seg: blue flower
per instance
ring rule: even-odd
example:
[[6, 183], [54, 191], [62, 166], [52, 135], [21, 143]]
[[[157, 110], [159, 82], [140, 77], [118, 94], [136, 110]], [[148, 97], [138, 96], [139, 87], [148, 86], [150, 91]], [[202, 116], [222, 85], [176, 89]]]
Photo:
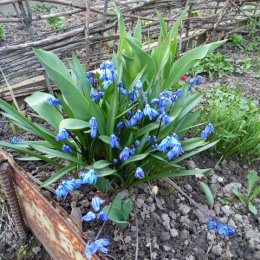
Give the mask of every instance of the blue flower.
[[127, 90], [123, 88], [120, 89], [120, 93], [122, 96], [126, 96], [127, 94]]
[[135, 177], [138, 179], [140, 179], [144, 177], [144, 172], [142, 168], [141, 167], [137, 167], [136, 171], [135, 172]]
[[208, 228], [209, 230], [213, 230], [216, 229], [217, 225], [217, 222], [213, 219], [212, 219], [208, 221]]
[[168, 159], [171, 160], [176, 157], [178, 157], [182, 152], [183, 154], [183, 151], [180, 143], [179, 143], [175, 145], [174, 146], [167, 154]]
[[159, 101], [158, 106], [158, 111], [159, 109], [160, 113], [163, 113], [165, 109], [169, 104], [170, 103], [168, 98], [164, 97], [162, 97]]
[[94, 83], [94, 79], [93, 78], [89, 78], [88, 81], [88, 83], [91, 87]]
[[116, 127], [117, 129], [122, 130], [124, 127], [124, 123], [122, 122], [118, 122], [118, 123]]
[[55, 191], [55, 193], [58, 199], [63, 198], [61, 197], [66, 197], [68, 194], [67, 190], [65, 189], [63, 185], [59, 185]]
[[165, 137], [157, 147], [158, 150], [164, 153], [167, 151], [168, 147], [170, 147], [171, 138], [172, 137], [169, 136]]
[[110, 244], [108, 239], [98, 239], [100, 240], [96, 240], [95, 243], [95, 244], [97, 248], [98, 251], [99, 249], [102, 253], [106, 254], [108, 253], [108, 249], [105, 247], [108, 246]]
[[161, 99], [153, 98], [150, 103], [153, 105], [158, 105], [160, 100]]
[[93, 139], [96, 138], [97, 134], [97, 122], [95, 117], [92, 117], [89, 122], [90, 132], [90, 134]]
[[104, 92], [103, 91], [99, 91], [99, 95], [101, 99], [104, 98]]
[[120, 145], [119, 145], [117, 136], [113, 134], [110, 136], [110, 142], [111, 148], [119, 148]]
[[149, 143], [151, 140], [151, 136], [149, 136], [151, 135], [147, 136], [146, 141], [146, 143]]
[[87, 222], [94, 221], [96, 218], [96, 214], [91, 211], [89, 211], [86, 215], [82, 217], [82, 220]]
[[124, 87], [124, 86], [123, 82], [119, 82], [118, 85], [119, 90], [120, 89]]
[[56, 141], [59, 142], [59, 141], [67, 139], [69, 137], [69, 133], [68, 132], [66, 129], [61, 129], [57, 136], [56, 137]]
[[176, 96], [179, 97], [182, 95], [182, 89], [181, 91], [180, 89], [176, 91]]
[[146, 104], [144, 111], [144, 115], [147, 115], [151, 121], [153, 118], [153, 117], [157, 117], [159, 113], [155, 110], [156, 109], [151, 108], [149, 104]]
[[114, 158], [113, 161], [114, 164], [118, 164], [118, 159]]
[[72, 152], [72, 148], [69, 146], [64, 144], [62, 147], [62, 151], [66, 153], [71, 153]]
[[201, 84], [203, 81], [203, 77], [199, 75], [197, 77], [192, 79], [189, 81], [190, 87]]
[[169, 117], [164, 113], [163, 113], [159, 115], [158, 120], [159, 120], [165, 125], [167, 125], [171, 122]]
[[88, 242], [86, 245], [85, 251], [84, 253], [87, 258], [86, 260], [90, 260], [92, 259], [92, 255], [94, 255], [97, 251], [98, 249], [96, 244], [94, 243], [96, 242]]
[[234, 228], [222, 223], [217, 225], [218, 234], [221, 235], [225, 236], [234, 235], [236, 232]]
[[131, 156], [135, 155], [136, 151], [136, 150], [137, 149], [134, 148], [130, 149], [130, 154]]
[[92, 197], [92, 202], [91, 203], [92, 207], [94, 210], [96, 212], [100, 210], [100, 199], [98, 197], [94, 197], [93, 199]]
[[108, 219], [108, 214], [102, 211], [97, 215], [97, 219], [101, 221], [106, 222]]
[[86, 74], [86, 76], [88, 79], [92, 77], [93, 72], [92, 71], [88, 71]]
[[87, 172], [84, 172], [81, 174], [82, 184], [87, 184], [91, 185], [96, 184], [97, 180], [97, 176], [94, 170], [92, 169]]
[[137, 120], [135, 116], [133, 116], [130, 118], [130, 122], [129, 120], [125, 120], [127, 121], [127, 127], [134, 126], [137, 122]]
[[70, 180], [64, 180], [64, 182], [63, 180], [61, 184], [67, 192], [69, 192], [73, 190], [74, 190], [74, 186], [72, 181]]
[[175, 133], [174, 133], [170, 136], [173, 137], [178, 141], [179, 141], [179, 138], [177, 134]]
[[134, 102], [135, 100], [135, 93], [133, 88], [132, 91], [131, 89], [128, 93], [128, 96], [130, 100], [130, 101]]
[[91, 87], [90, 95], [93, 102], [98, 102], [99, 100], [99, 94], [96, 89], [92, 88]]
[[138, 80], [135, 87], [136, 87], [137, 90], [141, 90], [143, 86], [142, 82], [139, 80]]
[[57, 106], [61, 105], [61, 101], [60, 100], [56, 98], [48, 97], [47, 101], [50, 106]]
[[135, 141], [135, 146], [138, 147], [139, 147], [141, 142], [138, 140]]
[[177, 97], [178, 96], [174, 95], [171, 97], [171, 101], [174, 102], [176, 101]]
[[106, 90], [111, 83], [111, 81], [107, 80], [108, 81], [103, 81], [102, 84], [103, 88]]
[[77, 179], [73, 178], [73, 179], [69, 181], [70, 183], [73, 187], [74, 188], [80, 188], [82, 184], [82, 180], [81, 179]]
[[158, 141], [156, 136], [153, 136], [153, 140], [155, 144], [157, 141]]
[[20, 141], [21, 140], [17, 137], [16, 136], [12, 137], [10, 142], [13, 144], [19, 143]]
[[200, 135], [201, 138], [206, 139], [208, 138], [208, 133], [204, 130], [203, 130]]
[[141, 110], [139, 109], [138, 109], [135, 114], [134, 116], [137, 121], [141, 121], [142, 120], [143, 114]]
[[214, 127], [211, 123], [207, 123], [209, 124], [205, 127], [205, 131], [206, 133], [210, 133], [214, 132]]
[[125, 161], [130, 157], [130, 151], [128, 147], [125, 147], [122, 151], [119, 156], [120, 160], [124, 162]]

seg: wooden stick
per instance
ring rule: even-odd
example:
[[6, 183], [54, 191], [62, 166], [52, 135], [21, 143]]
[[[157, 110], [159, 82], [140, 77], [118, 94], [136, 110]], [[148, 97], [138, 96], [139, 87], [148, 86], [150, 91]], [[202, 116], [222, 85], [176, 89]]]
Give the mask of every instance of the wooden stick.
[[89, 60], [89, 32], [90, 16], [90, 0], [84, 0], [86, 1], [86, 5], [85, 22], [85, 48], [86, 54], [85, 59], [86, 65], [88, 64]]

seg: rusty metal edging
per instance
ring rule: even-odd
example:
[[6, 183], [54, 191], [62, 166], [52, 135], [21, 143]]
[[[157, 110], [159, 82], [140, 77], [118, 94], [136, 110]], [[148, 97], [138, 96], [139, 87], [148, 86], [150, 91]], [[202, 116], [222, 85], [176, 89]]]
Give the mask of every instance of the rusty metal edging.
[[[1, 149], [0, 150], [0, 161], [7, 160], [10, 167], [7, 168], [6, 173], [11, 176], [20, 206], [24, 221], [28, 227], [42, 244], [48, 253], [56, 260], [83, 260], [87, 259], [84, 255], [85, 247], [85, 242], [83, 239], [87, 240], [86, 236], [77, 226], [70, 217], [67, 212], [60, 207], [56, 202], [49, 198], [47, 200], [39, 191], [39, 187], [31, 181], [24, 170], [16, 164], [14, 160]], [[103, 255], [100, 254], [93, 256], [92, 260], [106, 259]]]

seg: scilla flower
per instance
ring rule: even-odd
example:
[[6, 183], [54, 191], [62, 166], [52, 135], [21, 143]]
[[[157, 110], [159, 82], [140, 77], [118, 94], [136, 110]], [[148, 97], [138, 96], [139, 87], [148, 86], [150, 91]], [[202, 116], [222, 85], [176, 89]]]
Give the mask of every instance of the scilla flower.
[[136, 87], [137, 90], [141, 90], [143, 86], [141, 81], [139, 80], [138, 80], [135, 87]]
[[118, 139], [116, 135], [112, 134], [110, 137], [110, 142], [111, 148], [119, 148], [120, 145], [119, 144]]
[[104, 222], [106, 222], [108, 219], [108, 214], [102, 211], [99, 213], [98, 212], [97, 219]]
[[154, 117], [157, 117], [159, 113], [155, 110], [156, 109], [151, 108], [149, 104], [146, 104], [144, 111], [144, 115], [148, 116], [151, 121]]
[[95, 242], [97, 249], [98, 251], [99, 249], [102, 253], [106, 254], [108, 253], [108, 249], [105, 247], [108, 246], [110, 244], [108, 239], [99, 239], [95, 241]]
[[90, 134], [93, 139], [97, 137], [97, 129], [98, 127], [97, 122], [95, 117], [92, 117], [89, 122], [90, 132]]
[[97, 90], [93, 88], [91, 88], [90, 95], [93, 102], [98, 102], [99, 100], [99, 94]]
[[170, 118], [164, 113], [163, 113], [159, 115], [158, 120], [160, 120], [164, 125], [168, 125], [170, 122]]
[[209, 230], [213, 230], [216, 229], [217, 225], [217, 222], [213, 219], [212, 219], [208, 221], [208, 228]]
[[171, 160], [176, 157], [178, 157], [182, 152], [183, 154], [183, 150], [180, 143], [179, 143], [175, 145], [174, 146], [167, 154], [168, 159]]
[[63, 198], [61, 197], [66, 197], [68, 194], [67, 190], [62, 186], [64, 185], [59, 185], [55, 191], [55, 193], [58, 199]]
[[210, 123], [209, 122], [205, 129], [205, 132], [210, 133], [214, 132], [214, 126]]
[[80, 188], [82, 183], [82, 180], [81, 179], [77, 179], [73, 178], [73, 179], [69, 181], [70, 183], [73, 187], [74, 188]]
[[87, 222], [94, 221], [96, 218], [96, 214], [91, 211], [89, 211], [86, 215], [82, 217], [82, 220]]
[[100, 199], [97, 197], [93, 197], [95, 198], [92, 198], [91, 204], [93, 209], [94, 209], [95, 212], [98, 212], [100, 209]]
[[117, 129], [122, 130], [124, 127], [124, 123], [122, 122], [118, 122], [118, 123], [116, 127]]
[[138, 179], [140, 179], [144, 177], [144, 172], [142, 168], [141, 167], [137, 167], [136, 171], [135, 172], [135, 177]]
[[57, 106], [61, 105], [61, 101], [60, 100], [56, 98], [48, 97], [47, 101], [50, 106]]
[[13, 144], [16, 144], [22, 141], [18, 138], [19, 137], [14, 136], [12, 137], [10, 142]]
[[120, 160], [124, 162], [125, 161], [130, 157], [130, 151], [128, 147], [125, 147], [122, 151], [119, 156]]
[[62, 151], [66, 153], [71, 153], [72, 152], [72, 148], [69, 146], [64, 144], [62, 147]]
[[200, 137], [204, 139], [207, 139], [208, 137], [208, 133], [207, 132], [203, 130], [200, 134]]
[[138, 140], [135, 141], [135, 146], [138, 147], [139, 147], [141, 142]]
[[56, 137], [56, 141], [59, 142], [59, 141], [67, 139], [69, 137], [69, 133], [68, 132], [66, 129], [61, 129], [57, 136]]
[[234, 235], [236, 232], [234, 228], [227, 225], [223, 223], [217, 225], [218, 234], [221, 235], [225, 236]]
[[97, 177], [95, 171], [92, 169], [87, 172], [84, 172], [81, 174], [82, 184], [87, 184], [91, 185], [96, 184], [97, 180]]

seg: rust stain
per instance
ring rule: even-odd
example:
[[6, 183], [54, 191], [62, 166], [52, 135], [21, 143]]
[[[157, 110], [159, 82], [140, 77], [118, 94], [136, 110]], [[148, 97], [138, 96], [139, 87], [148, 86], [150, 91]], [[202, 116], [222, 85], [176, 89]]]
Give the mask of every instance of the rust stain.
[[[85, 243], [88, 239], [84, 233], [73, 222], [67, 212], [60, 207], [56, 202], [50, 199], [47, 200], [39, 191], [39, 187], [29, 179], [25, 171], [14, 162], [15, 161], [0, 149], [0, 159], [7, 159], [10, 165], [11, 176], [13, 180], [17, 195], [21, 208], [24, 220], [26, 224], [31, 230], [54, 260], [85, 260], [84, 252], [85, 248]], [[93, 260], [106, 259], [105, 255], [99, 254], [93, 256]]]

